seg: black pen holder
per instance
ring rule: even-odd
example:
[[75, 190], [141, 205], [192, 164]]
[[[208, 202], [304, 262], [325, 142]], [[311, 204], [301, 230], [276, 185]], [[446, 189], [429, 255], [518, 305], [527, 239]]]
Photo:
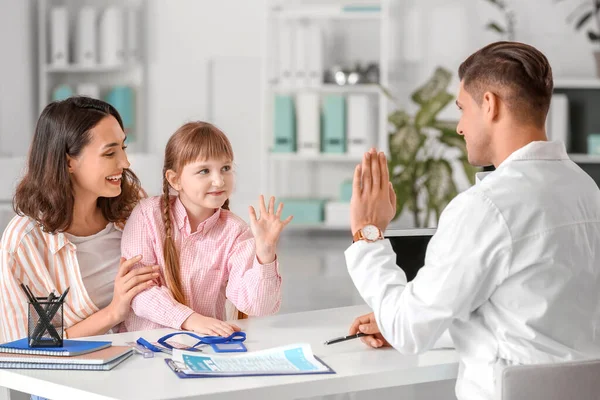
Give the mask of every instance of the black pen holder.
[[63, 302], [55, 298], [51, 300], [43, 297], [38, 297], [36, 304], [28, 301], [28, 341], [29, 347], [63, 347]]

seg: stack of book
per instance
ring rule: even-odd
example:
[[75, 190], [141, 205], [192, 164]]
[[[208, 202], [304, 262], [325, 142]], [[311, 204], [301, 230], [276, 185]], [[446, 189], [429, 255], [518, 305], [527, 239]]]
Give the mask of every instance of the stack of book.
[[29, 347], [27, 338], [18, 340], [0, 345], [0, 369], [50, 369], [73, 370], [110, 370], [131, 356], [134, 349], [127, 346], [112, 346], [111, 342], [103, 341], [63, 340], [63, 347]]

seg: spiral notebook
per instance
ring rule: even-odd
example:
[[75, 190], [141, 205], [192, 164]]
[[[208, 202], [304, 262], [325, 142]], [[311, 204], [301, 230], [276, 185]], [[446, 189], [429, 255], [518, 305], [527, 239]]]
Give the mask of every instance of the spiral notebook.
[[111, 346], [112, 342], [108, 341], [96, 341], [74, 340], [63, 340], [63, 347], [29, 347], [28, 340], [26, 337], [9, 343], [0, 344], [0, 353], [27, 354], [69, 357], [93, 352]]
[[0, 369], [40, 369], [63, 370], [110, 370], [128, 358], [132, 355], [132, 351], [129, 351], [119, 357], [105, 364], [78, 364], [68, 363], [70, 364], [48, 362], [44, 363], [22, 362], [0, 362]]
[[42, 363], [65, 364], [95, 364], [100, 365], [109, 363], [122, 356], [133, 351], [130, 346], [113, 346], [93, 352], [80, 355], [68, 357], [60, 356], [54, 356], [27, 354], [0, 353], [0, 363], [7, 363], [11, 362], [16, 363]]

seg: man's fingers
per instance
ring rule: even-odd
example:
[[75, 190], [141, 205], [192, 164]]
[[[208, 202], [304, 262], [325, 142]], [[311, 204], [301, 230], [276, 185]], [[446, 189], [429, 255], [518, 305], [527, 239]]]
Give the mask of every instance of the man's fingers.
[[358, 164], [355, 169], [354, 173], [353, 182], [352, 196], [356, 198], [360, 197], [361, 189], [361, 183], [362, 169], [361, 164]]
[[360, 324], [358, 328], [360, 332], [371, 335], [372, 334], [380, 333], [380, 331], [376, 323], [370, 323], [368, 324]]
[[373, 183], [372, 179], [371, 166], [371, 154], [366, 152], [363, 158], [362, 169], [362, 192], [370, 193]]
[[397, 199], [395, 191], [393, 186], [391, 182], [389, 182], [390, 202], [394, 210], [394, 214], [395, 214], [397, 206]]
[[355, 334], [359, 332], [359, 326], [362, 325], [371, 323], [374, 319], [374, 315], [371, 313], [372, 314], [368, 314], [360, 316], [355, 319], [351, 325], [349, 333], [351, 335]]
[[379, 164], [381, 173], [381, 186], [382, 190], [386, 188], [384, 187], [388, 184], [389, 180], [389, 172], [387, 162], [387, 160], [384, 153], [380, 152], [378, 155]]
[[381, 171], [378, 154], [372, 150], [370, 153], [371, 166], [372, 182], [372, 189], [374, 192], [378, 192], [382, 189], [381, 175]]

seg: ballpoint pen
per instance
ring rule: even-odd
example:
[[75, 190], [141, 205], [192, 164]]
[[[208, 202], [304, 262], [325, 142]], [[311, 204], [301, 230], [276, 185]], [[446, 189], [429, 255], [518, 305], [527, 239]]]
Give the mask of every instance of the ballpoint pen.
[[366, 334], [362, 333], [356, 333], [358, 334], [340, 337], [329, 340], [323, 343], [326, 345], [329, 345], [349, 340], [355, 339], [360, 337], [367, 336]]

